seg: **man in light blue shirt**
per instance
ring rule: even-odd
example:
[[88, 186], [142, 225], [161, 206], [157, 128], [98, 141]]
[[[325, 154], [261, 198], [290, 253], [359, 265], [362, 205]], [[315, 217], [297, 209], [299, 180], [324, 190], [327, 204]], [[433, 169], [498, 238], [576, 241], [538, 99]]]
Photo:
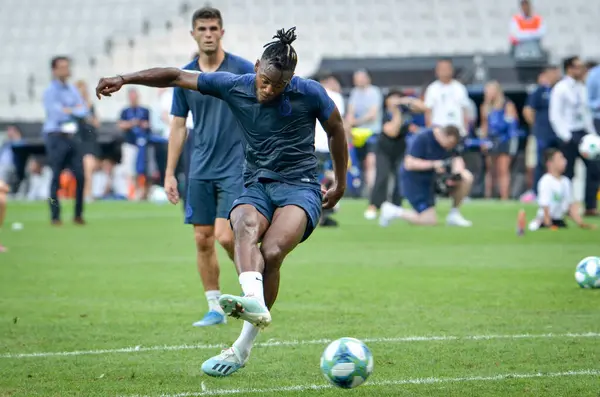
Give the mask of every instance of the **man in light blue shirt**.
[[[378, 138], [381, 132], [383, 121], [383, 97], [380, 88], [371, 84], [371, 79], [367, 71], [363, 70], [359, 70], [354, 73], [353, 80], [355, 86], [351, 92], [346, 113], [346, 120], [348, 124], [353, 130], [353, 135], [358, 129], [362, 129], [370, 131], [370, 135], [365, 142], [360, 142], [364, 146], [356, 146], [362, 139], [355, 139], [355, 148], [364, 178], [364, 182], [370, 190], [374, 183], [375, 175], [375, 150]], [[369, 206], [365, 212], [366, 219], [374, 219], [377, 215], [375, 206]]]
[[76, 87], [68, 82], [70, 75], [70, 60], [62, 55], [52, 58], [51, 64], [53, 80], [43, 94], [43, 101], [46, 117], [42, 131], [44, 136], [47, 158], [53, 173], [50, 192], [50, 198], [51, 220], [53, 225], [61, 225], [60, 212], [60, 204], [58, 200], [58, 192], [61, 172], [65, 169], [70, 169], [76, 179], [77, 184], [74, 223], [80, 225], [86, 224], [82, 218], [83, 210], [83, 200], [84, 182], [83, 163], [77, 131], [85, 125], [81, 122], [87, 115], [89, 110]]
[[594, 121], [594, 125], [597, 132], [600, 133], [600, 65], [598, 65], [589, 70], [586, 81], [588, 96], [588, 102], [592, 115]]

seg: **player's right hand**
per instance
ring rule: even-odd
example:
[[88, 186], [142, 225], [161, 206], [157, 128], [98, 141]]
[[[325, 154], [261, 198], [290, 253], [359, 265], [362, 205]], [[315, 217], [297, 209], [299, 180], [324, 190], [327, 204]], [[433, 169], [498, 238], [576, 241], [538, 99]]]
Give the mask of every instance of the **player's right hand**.
[[112, 93], [119, 91], [124, 84], [124, 80], [122, 76], [117, 76], [115, 77], [108, 77], [100, 79], [96, 88], [96, 95], [98, 99], [101, 99], [101, 96], [105, 96], [110, 97]]
[[169, 201], [173, 204], [177, 204], [179, 201], [178, 183], [176, 178], [173, 176], [169, 176], [165, 178], [165, 184], [164, 188], [167, 195]]
[[322, 207], [325, 209], [331, 209], [335, 207], [335, 206], [343, 196], [345, 191], [345, 186], [338, 186], [336, 182], [329, 190], [327, 190], [323, 197], [323, 202]]

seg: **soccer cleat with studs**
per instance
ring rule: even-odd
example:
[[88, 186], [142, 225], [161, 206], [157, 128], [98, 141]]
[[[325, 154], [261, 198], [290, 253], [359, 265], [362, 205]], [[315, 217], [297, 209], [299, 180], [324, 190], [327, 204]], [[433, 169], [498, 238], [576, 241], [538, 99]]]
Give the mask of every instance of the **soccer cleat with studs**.
[[246, 321], [262, 329], [268, 326], [271, 322], [271, 316], [269, 310], [253, 296], [246, 296], [242, 297], [226, 294], [219, 297], [219, 304], [223, 310], [228, 316]]

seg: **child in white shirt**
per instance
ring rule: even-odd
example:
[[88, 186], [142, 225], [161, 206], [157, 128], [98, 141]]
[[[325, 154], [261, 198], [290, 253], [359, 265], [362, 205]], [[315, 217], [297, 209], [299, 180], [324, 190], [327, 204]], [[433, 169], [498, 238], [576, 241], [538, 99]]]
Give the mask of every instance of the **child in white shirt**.
[[538, 184], [538, 200], [539, 208], [536, 217], [529, 225], [529, 230], [534, 231], [540, 228], [562, 228], [567, 226], [565, 222], [565, 216], [568, 214], [579, 227], [587, 229], [592, 229], [595, 225], [588, 225], [583, 222], [579, 213], [579, 207], [578, 203], [574, 201], [573, 197], [571, 181], [563, 175], [566, 167], [566, 160], [562, 153], [557, 149], [551, 148], [545, 152], [544, 157], [547, 173], [543, 175]]

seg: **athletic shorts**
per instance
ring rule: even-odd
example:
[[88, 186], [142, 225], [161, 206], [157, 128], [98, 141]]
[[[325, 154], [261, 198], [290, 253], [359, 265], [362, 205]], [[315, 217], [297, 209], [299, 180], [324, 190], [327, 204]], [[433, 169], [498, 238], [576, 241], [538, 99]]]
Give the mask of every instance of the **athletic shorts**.
[[258, 210], [270, 223], [276, 209], [284, 206], [293, 205], [297, 206], [304, 210], [307, 216], [308, 220], [305, 232], [302, 239], [303, 242], [310, 236], [319, 223], [321, 213], [322, 201], [322, 197], [320, 186], [304, 185], [295, 185], [273, 180], [260, 180], [260, 181], [249, 184], [244, 190], [239, 198], [233, 202], [232, 211], [236, 206], [247, 204], [252, 206]]
[[495, 154], [507, 154], [514, 157], [517, 153], [519, 146], [519, 141], [517, 137], [506, 140], [500, 140], [496, 143], [495, 143], [490, 152], [490, 153]]
[[414, 178], [408, 177], [403, 172], [401, 175], [401, 187], [403, 195], [409, 202], [413, 208], [417, 213], [421, 213], [430, 208], [435, 207], [435, 193], [433, 181], [428, 181], [414, 180]]
[[203, 180], [191, 179], [187, 181], [187, 186], [185, 210], [185, 223], [196, 225], [214, 225], [216, 218], [222, 218], [227, 219], [234, 202], [240, 195], [243, 189], [243, 178], [241, 174], [238, 176], [214, 180]]

